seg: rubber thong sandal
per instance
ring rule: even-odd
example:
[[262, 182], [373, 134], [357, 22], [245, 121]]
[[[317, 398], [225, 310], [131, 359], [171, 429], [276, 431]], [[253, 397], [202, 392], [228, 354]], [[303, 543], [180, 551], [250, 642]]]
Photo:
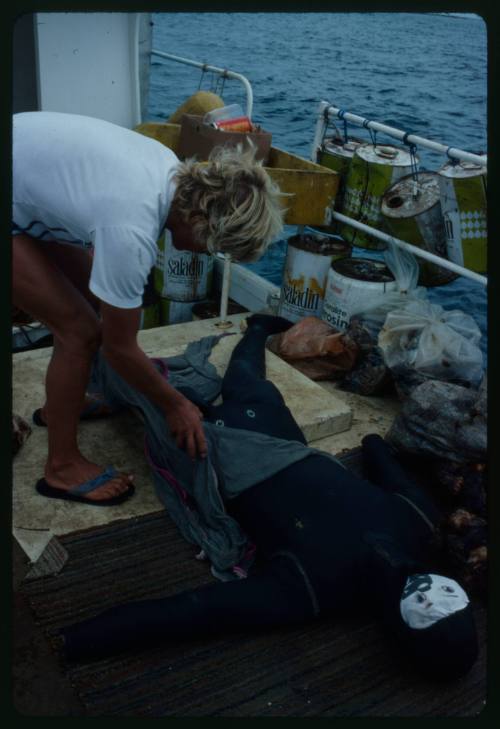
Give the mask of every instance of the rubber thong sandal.
[[[96, 399], [94, 398], [87, 403], [80, 416], [80, 420], [87, 420], [110, 416], [119, 410], [108, 405], [105, 400]], [[42, 418], [42, 409], [40, 408], [35, 410], [32, 416], [33, 422], [38, 426], [43, 427], [47, 427], [46, 423]], [[103, 413], [100, 411], [103, 406], [109, 409], [109, 412]]]
[[132, 496], [135, 490], [133, 484], [130, 484], [128, 489], [123, 493], [111, 498], [103, 500], [91, 500], [82, 496], [95, 490], [109, 481], [118, 474], [117, 470], [112, 467], [108, 467], [105, 471], [95, 478], [78, 485], [68, 490], [57, 488], [50, 486], [44, 478], [40, 479], [36, 484], [36, 490], [41, 495], [51, 498], [66, 500], [98, 506], [110, 506], [117, 505], [122, 503]]

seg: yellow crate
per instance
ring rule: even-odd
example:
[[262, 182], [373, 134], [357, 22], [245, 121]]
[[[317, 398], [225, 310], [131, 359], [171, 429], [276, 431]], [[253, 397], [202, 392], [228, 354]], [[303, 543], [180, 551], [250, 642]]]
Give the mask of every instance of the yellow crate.
[[334, 171], [282, 150], [275, 147], [271, 147], [268, 163], [266, 170], [284, 193], [291, 193], [292, 197], [286, 197], [283, 204], [287, 209], [284, 223], [292, 225], [304, 225], [321, 226], [329, 223], [329, 213], [333, 207], [339, 184], [339, 175]]
[[[291, 194], [283, 199], [283, 205], [286, 209], [284, 224], [321, 226], [329, 224], [329, 215], [333, 207], [339, 184], [339, 176], [337, 172], [277, 148], [271, 147], [268, 164], [265, 169], [280, 188], [282, 192]], [[155, 139], [176, 152], [180, 135], [180, 125], [165, 123], [146, 122], [136, 127], [136, 131]]]

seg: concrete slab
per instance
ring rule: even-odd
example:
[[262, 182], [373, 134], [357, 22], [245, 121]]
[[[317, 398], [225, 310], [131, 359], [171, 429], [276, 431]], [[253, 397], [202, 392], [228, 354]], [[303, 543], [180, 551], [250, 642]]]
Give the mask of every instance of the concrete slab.
[[338, 400], [345, 403], [352, 411], [351, 428], [325, 437], [311, 445], [334, 455], [340, 455], [344, 452], [360, 446], [362, 438], [366, 435], [372, 433], [385, 437], [401, 407], [401, 403], [395, 395], [381, 397], [363, 396], [339, 390], [337, 384], [327, 381], [318, 383], [327, 393], [334, 394]]
[[[153, 481], [143, 454], [142, 424], [133, 413], [122, 413], [109, 418], [81, 423], [79, 434], [80, 447], [85, 455], [103, 466], [112, 464], [120, 470], [134, 473], [137, 490], [133, 498], [121, 505], [105, 508], [48, 499], [37, 494], [33, 486], [43, 474], [47, 443], [47, 430], [34, 425], [32, 434], [13, 461], [13, 526], [16, 539], [31, 560], [36, 561], [54, 536], [66, 534], [119, 520], [132, 518], [164, 509], [154, 491]], [[333, 391], [328, 392], [270, 352], [266, 352], [267, 375], [280, 390], [307, 438], [317, 447], [317, 440], [349, 429], [352, 418], [350, 405]], [[224, 372], [234, 347], [241, 337], [240, 324], [248, 314], [230, 316], [231, 327], [223, 330], [217, 327], [218, 319], [197, 321], [142, 331], [138, 334], [141, 345], [148, 356], [168, 356], [179, 354], [189, 342], [220, 331], [234, 332], [236, 336], [224, 337], [213, 350], [211, 360], [220, 374]], [[45, 373], [51, 351], [47, 348], [13, 355], [13, 411], [30, 421], [33, 411], [43, 403]]]

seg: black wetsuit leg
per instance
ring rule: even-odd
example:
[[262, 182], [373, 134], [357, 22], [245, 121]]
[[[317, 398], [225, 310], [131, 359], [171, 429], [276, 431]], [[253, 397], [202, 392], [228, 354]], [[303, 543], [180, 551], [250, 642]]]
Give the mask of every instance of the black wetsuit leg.
[[284, 400], [279, 391], [272, 383], [266, 380], [265, 353], [266, 340], [271, 334], [281, 332], [293, 325], [283, 318], [260, 315], [255, 315], [249, 318], [247, 330], [233, 350], [223, 381], [221, 394], [224, 402], [229, 400], [243, 402], [265, 401], [269, 404], [284, 404]]
[[235, 347], [223, 379], [221, 392], [223, 401], [222, 405], [211, 406], [206, 413], [207, 420], [233, 428], [239, 428], [265, 434], [278, 438], [297, 441], [306, 444], [306, 439], [287, 406], [278, 388], [271, 382], [265, 379], [265, 344], [268, 336], [289, 328], [292, 324], [285, 319], [263, 315], [254, 315], [248, 321], [248, 329]]
[[114, 607], [92, 618], [68, 627], [61, 632], [64, 638], [66, 658], [73, 661], [91, 660], [131, 649], [140, 649], [159, 645], [163, 642], [184, 640], [190, 638], [234, 631], [297, 624], [311, 619], [314, 615], [313, 604], [305, 587], [302, 576], [293, 562], [286, 557], [277, 557], [264, 568], [261, 574], [229, 582], [221, 582], [161, 599], [139, 601]]
[[363, 467], [367, 479], [389, 493], [400, 496], [408, 500], [423, 513], [428, 520], [435, 526], [439, 522], [441, 515], [436, 505], [423, 488], [414, 482], [407, 474], [393, 454], [389, 445], [378, 435], [371, 434], [364, 437], [362, 441]]

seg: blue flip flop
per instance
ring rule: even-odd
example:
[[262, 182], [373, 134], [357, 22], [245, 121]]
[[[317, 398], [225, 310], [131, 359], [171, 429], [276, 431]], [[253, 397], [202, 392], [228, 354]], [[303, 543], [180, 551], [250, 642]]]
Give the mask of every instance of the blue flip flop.
[[57, 488], [50, 486], [44, 478], [40, 479], [36, 484], [36, 489], [39, 494], [51, 498], [73, 501], [98, 506], [111, 506], [120, 504], [132, 496], [135, 490], [133, 484], [130, 484], [128, 490], [119, 495], [105, 500], [91, 500], [81, 495], [90, 493], [110, 480], [118, 474], [117, 470], [112, 467], [108, 467], [105, 471], [95, 478], [78, 485], [68, 490]]
[[[118, 411], [119, 408], [113, 409], [113, 411], [104, 415], [105, 414], [99, 414], [99, 410], [102, 405], [107, 403], [104, 401], [95, 400], [87, 404], [80, 416], [80, 420], [86, 420], [95, 419], [103, 417], [108, 417]], [[47, 427], [47, 423], [43, 420], [41, 415], [42, 409], [40, 408], [33, 412], [32, 419], [35, 424], [40, 427]]]

